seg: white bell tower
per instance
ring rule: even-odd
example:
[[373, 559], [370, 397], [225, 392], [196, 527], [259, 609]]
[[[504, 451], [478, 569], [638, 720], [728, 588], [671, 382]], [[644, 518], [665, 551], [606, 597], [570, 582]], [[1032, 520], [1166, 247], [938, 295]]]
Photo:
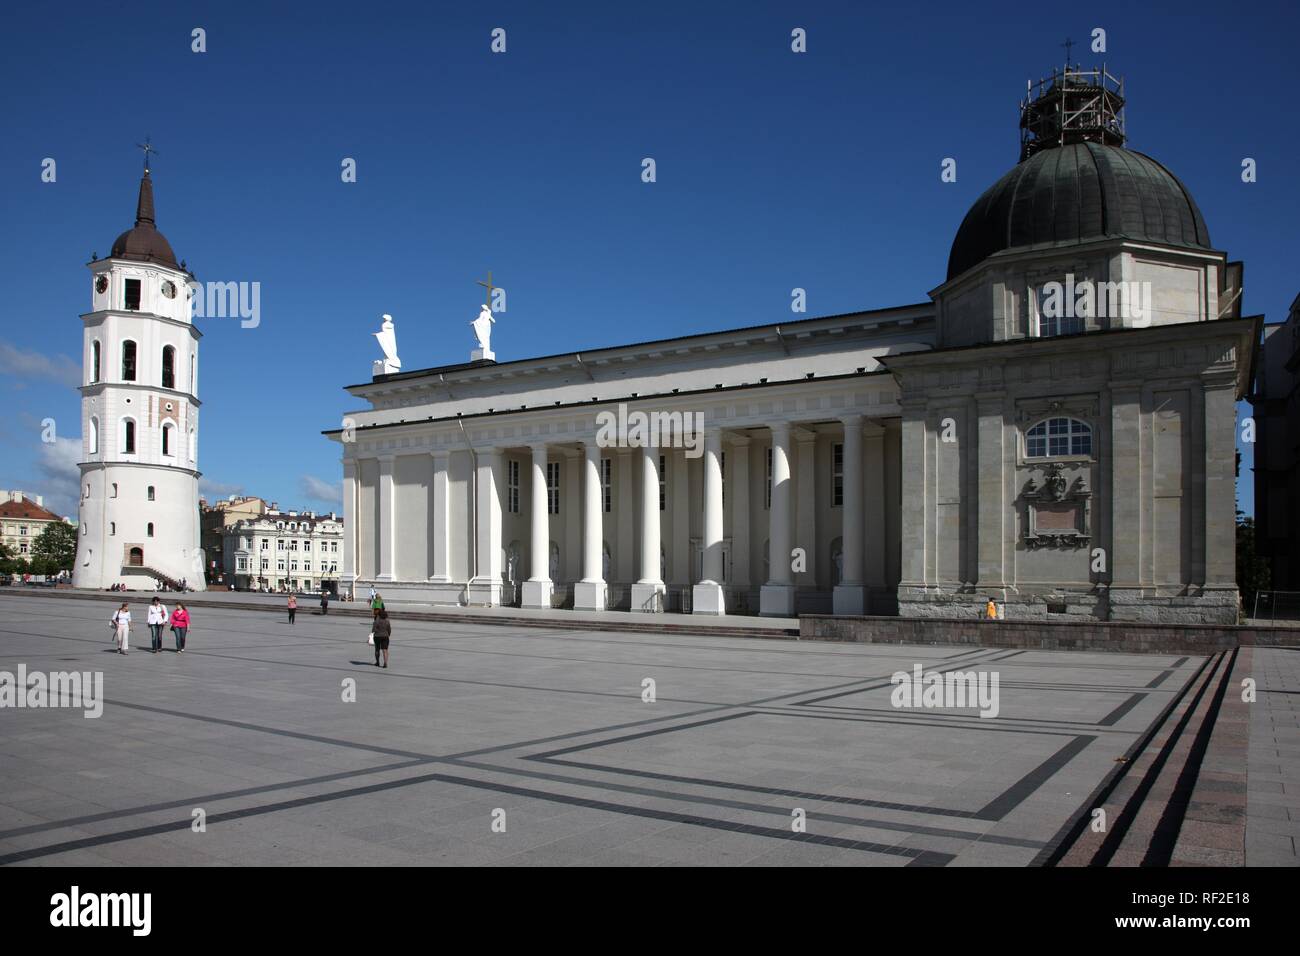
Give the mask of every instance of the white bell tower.
[[78, 545], [72, 583], [79, 588], [105, 589], [119, 582], [134, 590], [150, 590], [160, 578], [175, 587], [183, 578], [189, 588], [204, 589], [204, 573], [198, 504], [197, 440], [198, 436], [197, 358], [200, 333], [193, 325], [189, 303], [192, 274], [177, 261], [168, 242], [156, 228], [148, 155], [153, 149], [145, 144], [145, 167], [139, 191], [135, 226], [115, 239], [109, 258], [91, 261], [92, 310], [81, 316], [84, 328], [82, 404], [82, 450]]

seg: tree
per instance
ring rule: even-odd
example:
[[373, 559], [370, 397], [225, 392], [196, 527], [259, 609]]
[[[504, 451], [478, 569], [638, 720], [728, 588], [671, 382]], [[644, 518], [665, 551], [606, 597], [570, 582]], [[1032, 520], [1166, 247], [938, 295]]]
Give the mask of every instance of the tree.
[[1266, 558], [1257, 553], [1257, 536], [1254, 518], [1238, 511], [1236, 530], [1236, 559], [1238, 588], [1241, 596], [1243, 613], [1249, 617], [1254, 611], [1256, 594], [1260, 591], [1268, 591], [1271, 586], [1271, 573], [1269, 564]]
[[62, 522], [49, 524], [34, 541], [31, 553], [33, 566], [42, 568], [41, 573], [52, 575], [64, 570], [71, 571], [75, 561], [77, 538], [76, 530], [69, 524]]
[[15, 573], [19, 571], [21, 567], [25, 567], [24, 563], [15, 558], [14, 553], [9, 547], [0, 541], [0, 573]]

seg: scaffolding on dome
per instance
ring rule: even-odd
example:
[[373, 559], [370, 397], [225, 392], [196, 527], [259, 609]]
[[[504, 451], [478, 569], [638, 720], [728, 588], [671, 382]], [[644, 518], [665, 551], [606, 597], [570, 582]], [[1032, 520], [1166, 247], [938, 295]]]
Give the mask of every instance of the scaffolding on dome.
[[1042, 150], [1079, 142], [1093, 142], [1122, 147], [1125, 141], [1123, 80], [1110, 74], [1104, 64], [1098, 69], [1085, 70], [1068, 64], [1035, 83], [1028, 80], [1026, 96], [1020, 107], [1021, 162]]

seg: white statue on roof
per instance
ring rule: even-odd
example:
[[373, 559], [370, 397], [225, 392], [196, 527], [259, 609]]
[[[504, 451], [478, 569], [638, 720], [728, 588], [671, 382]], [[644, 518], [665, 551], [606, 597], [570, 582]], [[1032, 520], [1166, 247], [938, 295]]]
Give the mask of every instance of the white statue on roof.
[[471, 356], [472, 361], [485, 360], [494, 360], [495, 356], [490, 347], [491, 326], [495, 321], [488, 305], [484, 303], [477, 318], [470, 323], [477, 340], [478, 348], [472, 351]]
[[384, 314], [380, 332], [373, 333], [383, 351], [385, 358], [373, 362], [373, 376], [389, 374], [401, 371], [401, 362], [398, 356], [395, 335], [395, 327], [391, 315]]

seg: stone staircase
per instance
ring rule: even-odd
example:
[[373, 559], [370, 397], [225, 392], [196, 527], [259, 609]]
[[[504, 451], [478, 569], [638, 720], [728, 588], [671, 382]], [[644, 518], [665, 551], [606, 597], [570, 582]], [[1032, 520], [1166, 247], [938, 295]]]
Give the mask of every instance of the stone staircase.
[[[1055, 851], [1042, 863], [1068, 867], [1206, 865], [1240, 865], [1244, 864], [1245, 751], [1239, 740], [1214, 742], [1219, 720], [1243, 667], [1238, 667], [1238, 656], [1247, 648], [1220, 652], [1206, 659], [1197, 673], [1143, 739], [1139, 740], [1103, 784]], [[1094, 808], [1104, 809], [1106, 830], [1095, 833], [1092, 826]], [[1218, 732], [1238, 736], [1231, 719]], [[1203, 779], [1202, 768], [1210, 768], [1214, 773]]]

